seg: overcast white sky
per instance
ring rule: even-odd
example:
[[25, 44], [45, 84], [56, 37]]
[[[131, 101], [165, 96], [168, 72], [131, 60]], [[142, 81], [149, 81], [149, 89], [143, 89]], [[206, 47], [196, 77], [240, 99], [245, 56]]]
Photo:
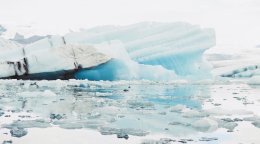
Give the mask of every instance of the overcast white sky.
[[147, 21], [170, 22], [183, 21], [201, 25], [204, 27], [210, 27], [215, 28], [217, 37], [217, 45], [255, 45], [260, 44], [260, 0], [0, 0], [0, 24], [2, 24], [8, 28], [15, 31], [18, 30], [22, 33], [51, 34], [65, 34], [69, 29], [76, 30], [80, 28], [88, 28], [107, 24], [120, 25], [132, 24], [138, 22]]

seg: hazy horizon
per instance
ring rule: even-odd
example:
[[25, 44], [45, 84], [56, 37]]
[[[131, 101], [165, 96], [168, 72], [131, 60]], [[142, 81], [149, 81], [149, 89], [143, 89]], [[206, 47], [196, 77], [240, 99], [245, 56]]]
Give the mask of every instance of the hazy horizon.
[[183, 1], [175, 0], [138, 0], [113, 0], [107, 1], [97, 0], [93, 1], [89, 0], [69, 0], [65, 1], [57, 0], [4, 0], [0, 0], [0, 24], [8, 28], [9, 32], [9, 36], [13, 36], [16, 31], [27, 36], [34, 34], [44, 35], [45, 34], [65, 34], [71, 30], [76, 31], [82, 28], [88, 28], [105, 25], [126, 25], [145, 21], [168, 22], [175, 22], [182, 21], [208, 28], [215, 28], [217, 39], [217, 46], [227, 45], [238, 46], [252, 46], [260, 44], [260, 22], [259, 18], [260, 12], [260, 1], [256, 0], [181, 0]]

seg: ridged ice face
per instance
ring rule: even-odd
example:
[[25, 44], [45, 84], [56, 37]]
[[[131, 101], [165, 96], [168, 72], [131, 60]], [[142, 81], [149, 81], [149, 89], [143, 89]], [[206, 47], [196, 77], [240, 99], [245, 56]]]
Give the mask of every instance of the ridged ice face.
[[208, 71], [202, 59], [202, 55], [204, 51], [211, 47], [215, 45], [215, 33], [213, 29], [202, 29], [198, 26], [180, 22], [178, 23], [151, 23], [145, 22], [127, 26], [116, 27], [114, 26], [109, 26], [99, 27], [84, 31], [76, 33], [72, 33], [65, 36], [68, 41], [72, 43], [94, 44], [114, 40], [118, 40], [122, 42], [131, 59], [141, 64], [152, 65], [157, 65], [162, 66], [166, 69], [170, 70], [174, 70], [178, 75], [184, 75], [182, 76], [198, 74], [202, 72], [204, 76], [205, 75], [204, 71]]

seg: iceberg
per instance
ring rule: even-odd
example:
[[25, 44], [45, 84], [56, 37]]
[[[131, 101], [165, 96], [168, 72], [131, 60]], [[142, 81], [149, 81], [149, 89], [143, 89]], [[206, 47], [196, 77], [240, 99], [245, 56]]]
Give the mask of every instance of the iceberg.
[[3, 32], [4, 33], [6, 31], [6, 27], [5, 29], [1, 24], [0, 27], [0, 34], [1, 36]]
[[249, 84], [259, 84], [260, 80], [260, 63], [259, 58], [260, 50], [257, 48], [249, 48], [247, 49], [243, 49], [234, 51], [226, 52], [223, 50], [219, 52], [216, 52], [206, 53], [205, 56], [207, 59], [212, 65], [212, 72], [211, 70], [212, 75], [218, 78], [223, 80], [227, 80], [245, 82]]
[[215, 33], [213, 29], [203, 29], [198, 26], [180, 22], [176, 23], [166, 23], [144, 22], [127, 26], [103, 26], [77, 32], [72, 32], [62, 36], [49, 36], [35, 42], [21, 46], [15, 49], [9, 49], [0, 54], [0, 77], [4, 78], [8, 78], [12, 77], [26, 79], [66, 79], [70, 78], [96, 80], [130, 80], [137, 79], [160, 80], [168, 80], [177, 79], [181, 77], [190, 78], [206, 78], [210, 77], [210, 66], [202, 57], [204, 51], [215, 45]]

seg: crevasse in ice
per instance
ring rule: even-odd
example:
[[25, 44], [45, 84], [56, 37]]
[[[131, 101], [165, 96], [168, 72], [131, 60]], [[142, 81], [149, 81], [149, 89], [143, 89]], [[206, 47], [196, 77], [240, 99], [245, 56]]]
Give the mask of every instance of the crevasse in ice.
[[[210, 76], [209, 71], [209, 67], [202, 57], [203, 52], [209, 48], [215, 45], [215, 34], [213, 29], [203, 29], [198, 26], [180, 22], [176, 23], [166, 23], [144, 22], [127, 26], [104, 26], [67, 34], [63, 37], [59, 36], [55, 36], [47, 37], [32, 44], [27, 45], [23, 48], [27, 57], [41, 57], [39, 56], [52, 54], [55, 49], [60, 49], [62, 52], [62, 46], [64, 51], [71, 51], [63, 45], [69, 45], [70, 48], [82, 46], [86, 49], [90, 47], [99, 54], [93, 53], [93, 59], [95, 59], [97, 55], [104, 54], [108, 58], [100, 58], [104, 61], [101, 63], [94, 61], [91, 67], [87, 67], [75, 73], [74, 78], [80, 79], [101, 80], [139, 79], [162, 80], [169, 80], [181, 77], [200, 78]], [[65, 62], [60, 63], [49, 58], [50, 59], [42, 60], [46, 64], [59, 65], [59, 68], [48, 69], [48, 72], [67, 69]], [[35, 65], [44, 69], [44, 65], [36, 61], [29, 65], [29, 69]], [[80, 50], [79, 53], [74, 54], [74, 61], [76, 61], [80, 55]], [[5, 59], [8, 59], [5, 53]], [[20, 53], [21, 58], [24, 56]]]

